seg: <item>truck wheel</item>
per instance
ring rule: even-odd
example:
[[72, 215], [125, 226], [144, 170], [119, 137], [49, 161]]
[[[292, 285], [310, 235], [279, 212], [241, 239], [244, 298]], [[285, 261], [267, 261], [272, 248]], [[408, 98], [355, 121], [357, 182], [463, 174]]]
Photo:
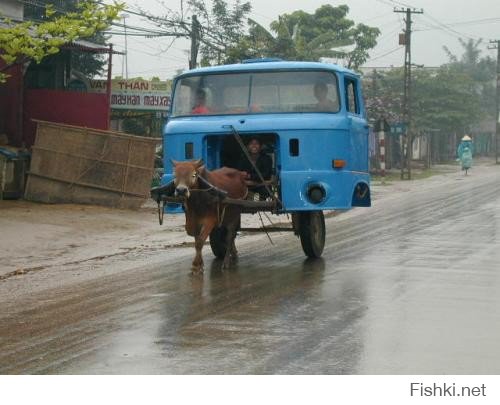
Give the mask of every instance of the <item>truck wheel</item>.
[[218, 227], [214, 228], [210, 234], [209, 238], [211, 249], [216, 258], [224, 259], [227, 250], [226, 243], [226, 237], [227, 229], [224, 227]]
[[325, 243], [325, 225], [324, 216], [322, 211], [310, 211], [308, 212], [299, 212], [298, 215], [299, 234], [302, 248], [306, 256], [313, 258], [317, 258], [321, 257]]

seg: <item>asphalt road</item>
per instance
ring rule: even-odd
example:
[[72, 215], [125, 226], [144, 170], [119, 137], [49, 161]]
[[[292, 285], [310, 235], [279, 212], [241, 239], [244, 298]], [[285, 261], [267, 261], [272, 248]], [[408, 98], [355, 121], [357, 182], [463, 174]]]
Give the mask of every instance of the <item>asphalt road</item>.
[[362, 209], [327, 220], [327, 244], [323, 259], [315, 261], [304, 260], [299, 241], [292, 235], [274, 236], [274, 247], [264, 238], [240, 240], [240, 258], [230, 271], [221, 272], [219, 262], [211, 259], [208, 246], [204, 250], [207, 268], [204, 277], [188, 276], [193, 249], [173, 249], [161, 265], [142, 264], [116, 274], [109, 274], [79, 283], [52, 287], [9, 302], [3, 301], [0, 313], [0, 374], [21, 373], [88, 374], [318, 374], [500, 374], [500, 175], [499, 170], [488, 170], [480, 176], [463, 177], [458, 174], [442, 182], [422, 183], [421, 189], [388, 198], [369, 209]]

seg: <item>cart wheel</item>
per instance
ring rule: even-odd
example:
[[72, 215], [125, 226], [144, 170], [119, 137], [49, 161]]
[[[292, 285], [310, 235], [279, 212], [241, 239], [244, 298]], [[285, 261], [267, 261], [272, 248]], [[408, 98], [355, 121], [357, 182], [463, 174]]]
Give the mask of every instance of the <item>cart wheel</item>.
[[210, 244], [213, 253], [216, 257], [220, 259], [224, 259], [227, 250], [226, 245], [226, 237], [227, 229], [224, 227], [218, 227], [213, 229], [209, 236]]
[[303, 250], [306, 256], [313, 258], [317, 258], [321, 257], [325, 243], [325, 225], [324, 216], [322, 211], [311, 211], [307, 212], [302, 212], [298, 213], [299, 224], [299, 234]]

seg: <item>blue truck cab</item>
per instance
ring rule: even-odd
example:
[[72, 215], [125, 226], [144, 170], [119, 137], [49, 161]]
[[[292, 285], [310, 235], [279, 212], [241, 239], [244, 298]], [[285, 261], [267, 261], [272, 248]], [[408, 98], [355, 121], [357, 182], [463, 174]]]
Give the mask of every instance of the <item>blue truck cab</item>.
[[[277, 213], [292, 213], [294, 230], [301, 238], [304, 250], [308, 256], [318, 256], [323, 249], [325, 228], [323, 210], [346, 210], [356, 206], [371, 206], [370, 194], [368, 137], [369, 131], [362, 94], [360, 77], [352, 71], [333, 64], [309, 62], [251, 61], [244, 63], [196, 69], [182, 74], [174, 80], [171, 106], [163, 138], [165, 174], [162, 179], [163, 186], [173, 181], [172, 159], [178, 161], [202, 159], [210, 171], [224, 166], [237, 168], [242, 159], [246, 158], [235, 136], [244, 142], [258, 136], [273, 164], [272, 189], [279, 204], [268, 210]], [[182, 212], [182, 206], [178, 204], [167, 204], [166, 212]]]

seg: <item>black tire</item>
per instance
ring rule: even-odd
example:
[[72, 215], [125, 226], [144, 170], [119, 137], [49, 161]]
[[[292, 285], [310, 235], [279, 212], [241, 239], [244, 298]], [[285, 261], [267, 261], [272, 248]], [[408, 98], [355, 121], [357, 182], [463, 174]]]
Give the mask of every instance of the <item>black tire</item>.
[[227, 229], [224, 227], [217, 227], [212, 230], [209, 237], [211, 249], [216, 258], [223, 259], [225, 258], [227, 248], [226, 245], [226, 239]]
[[308, 212], [302, 212], [298, 213], [299, 227], [299, 234], [302, 248], [306, 256], [310, 258], [318, 258], [322, 255], [325, 243], [325, 232], [326, 234], [324, 216], [322, 211], [310, 211]]

